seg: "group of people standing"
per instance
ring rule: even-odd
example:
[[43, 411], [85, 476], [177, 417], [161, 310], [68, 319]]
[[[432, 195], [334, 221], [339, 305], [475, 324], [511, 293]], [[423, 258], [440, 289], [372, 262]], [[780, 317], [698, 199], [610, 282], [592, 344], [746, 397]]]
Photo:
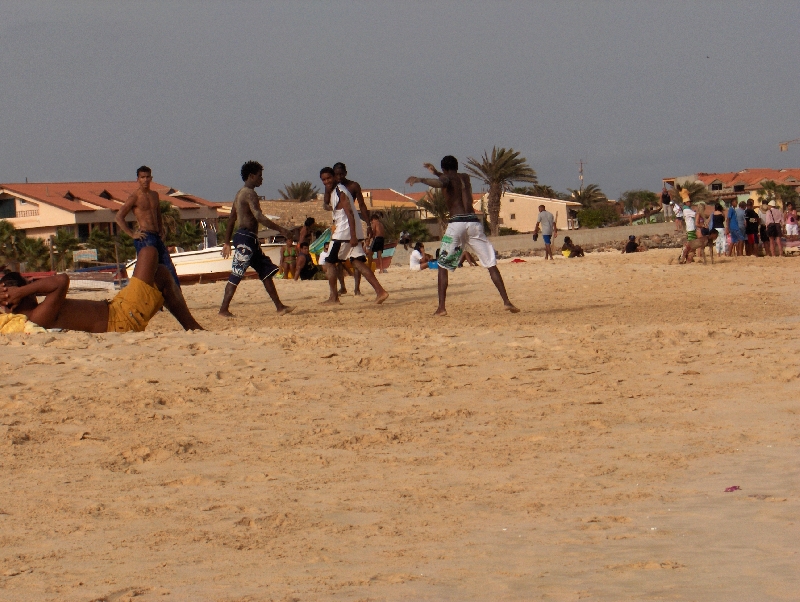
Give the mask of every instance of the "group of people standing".
[[762, 254], [767, 256], [778, 257], [783, 255], [782, 237], [787, 236], [798, 236], [798, 215], [793, 203], [788, 202], [783, 210], [779, 208], [776, 201], [762, 202], [757, 210], [753, 199], [742, 200], [732, 199], [725, 204], [716, 201], [711, 207], [703, 202], [692, 202], [686, 189], [680, 190], [680, 201], [672, 199], [665, 187], [662, 191], [662, 202], [669, 200], [670, 207], [669, 214], [673, 215], [677, 232], [685, 232], [690, 242], [701, 236], [706, 236], [712, 231], [716, 231], [715, 249], [718, 255], [737, 256]]

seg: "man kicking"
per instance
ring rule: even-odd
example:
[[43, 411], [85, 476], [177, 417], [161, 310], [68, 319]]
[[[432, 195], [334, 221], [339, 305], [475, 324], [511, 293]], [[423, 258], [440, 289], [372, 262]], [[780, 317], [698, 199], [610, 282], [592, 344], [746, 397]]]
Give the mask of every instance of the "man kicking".
[[[185, 301], [167, 268], [156, 263], [155, 268], [146, 261], [138, 261], [128, 285], [110, 301], [98, 301], [71, 299], [66, 298], [69, 287], [69, 276], [61, 274], [28, 283], [18, 272], [7, 273], [0, 281], [0, 308], [7, 312], [22, 314], [35, 324], [44, 328], [57, 328], [95, 333], [114, 332], [142, 332], [156, 313], [165, 305], [185, 330], [203, 330], [190, 313]], [[37, 300], [37, 295], [46, 297], [40, 304]]]
[[[152, 170], [146, 166], [140, 166], [137, 171], [138, 190], [132, 193], [116, 214], [115, 221], [119, 228], [133, 239], [137, 255], [137, 264], [143, 249], [151, 248], [155, 250], [160, 265], [164, 265], [172, 276], [176, 284], [180, 288], [177, 274], [169, 253], [163, 241], [165, 233], [160, 207], [158, 193], [150, 189], [152, 181]], [[132, 210], [139, 226], [135, 232], [129, 227], [125, 219]]]
[[424, 164], [437, 178], [425, 178], [409, 177], [405, 182], [410, 185], [423, 182], [432, 188], [442, 188], [451, 217], [445, 233], [442, 238], [438, 264], [441, 269], [438, 270], [438, 288], [439, 306], [434, 316], [447, 316], [445, 304], [449, 273], [458, 267], [463, 248], [468, 243], [478, 257], [483, 266], [487, 267], [492, 280], [501, 296], [505, 309], [513, 313], [521, 311], [509, 301], [502, 277], [496, 265], [496, 257], [494, 249], [484, 234], [483, 227], [473, 208], [471, 183], [468, 175], [458, 173], [458, 162], [454, 156], [445, 156], [441, 162], [442, 174], [429, 164]]
[[320, 172], [320, 177], [327, 193], [329, 192], [333, 214], [332, 219], [333, 223], [331, 244], [329, 253], [325, 260], [325, 267], [329, 282], [330, 294], [325, 304], [338, 304], [337, 277], [336, 265], [349, 259], [354, 270], [362, 275], [373, 288], [376, 294], [376, 303], [381, 304], [388, 298], [388, 294], [378, 281], [376, 277], [366, 264], [366, 256], [361, 243], [358, 239], [358, 228], [353, 197], [345, 185], [336, 183], [334, 171], [331, 167], [325, 167]]
[[229, 310], [229, 306], [238, 286], [248, 267], [252, 267], [257, 273], [262, 282], [267, 293], [273, 302], [279, 315], [287, 314], [295, 308], [282, 304], [272, 278], [279, 269], [262, 251], [258, 237], [258, 223], [278, 231], [288, 238], [289, 231], [268, 219], [262, 213], [258, 196], [254, 190], [263, 183], [263, 166], [256, 161], [248, 161], [241, 167], [241, 175], [244, 185], [236, 195], [225, 233], [222, 256], [227, 259], [231, 254], [231, 236], [233, 232], [234, 224], [238, 221], [239, 226], [233, 238], [234, 251], [231, 272], [225, 289], [223, 301], [218, 314], [225, 317], [234, 317]]
[[[358, 212], [355, 212], [357, 239], [363, 245], [366, 238], [372, 238], [373, 234], [371, 216], [366, 204], [360, 184], [347, 178], [347, 171], [346, 166], [343, 162], [338, 162], [333, 165], [334, 175], [334, 179], [336, 183], [345, 186], [355, 202], [358, 206]], [[353, 275], [354, 279], [354, 296], [360, 296], [361, 273], [356, 270]], [[367, 224], [367, 235], [365, 238], [361, 221], [364, 220]], [[330, 194], [326, 189], [325, 193], [329, 198]]]

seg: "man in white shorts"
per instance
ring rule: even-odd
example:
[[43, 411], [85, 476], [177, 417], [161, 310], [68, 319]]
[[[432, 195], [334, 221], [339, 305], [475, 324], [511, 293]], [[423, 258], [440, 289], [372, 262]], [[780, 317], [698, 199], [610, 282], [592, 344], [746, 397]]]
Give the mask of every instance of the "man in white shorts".
[[330, 297], [323, 304], [339, 304], [337, 285], [337, 264], [350, 260], [353, 269], [358, 271], [376, 291], [376, 303], [381, 304], [388, 298], [388, 294], [366, 264], [366, 255], [359, 240], [360, 226], [355, 219], [355, 207], [352, 195], [344, 185], [335, 183], [334, 169], [325, 166], [320, 172], [320, 177], [324, 186], [331, 195], [332, 218], [333, 224], [329, 251], [324, 264], [330, 287]]
[[502, 277], [497, 267], [494, 248], [485, 236], [482, 223], [473, 210], [471, 182], [468, 175], [458, 173], [458, 162], [454, 156], [445, 156], [441, 162], [442, 173], [438, 172], [431, 164], [424, 164], [437, 178], [408, 177], [406, 183], [410, 185], [422, 183], [434, 188], [442, 188], [451, 218], [442, 240], [438, 262], [438, 288], [439, 306], [434, 316], [447, 316], [445, 304], [449, 272], [457, 269], [465, 244], [469, 245], [484, 267], [488, 268], [492, 280], [501, 296], [506, 310], [516, 314], [520, 311], [509, 300]]

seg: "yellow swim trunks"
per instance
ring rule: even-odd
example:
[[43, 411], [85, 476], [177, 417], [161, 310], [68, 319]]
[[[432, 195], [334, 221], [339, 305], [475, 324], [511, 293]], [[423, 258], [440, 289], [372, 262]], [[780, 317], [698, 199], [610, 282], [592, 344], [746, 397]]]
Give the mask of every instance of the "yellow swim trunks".
[[128, 285], [118, 293], [114, 299], [110, 301], [108, 306], [109, 312], [107, 332], [143, 332], [152, 318], [163, 306], [164, 299], [160, 291], [156, 288], [132, 276]]

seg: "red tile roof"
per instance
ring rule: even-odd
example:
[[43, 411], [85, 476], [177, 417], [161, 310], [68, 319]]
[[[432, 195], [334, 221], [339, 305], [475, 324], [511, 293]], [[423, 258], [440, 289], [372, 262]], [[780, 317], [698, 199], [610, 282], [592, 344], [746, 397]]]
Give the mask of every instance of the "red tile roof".
[[[0, 184], [0, 188], [73, 212], [91, 211], [101, 209], [118, 210], [131, 194], [137, 190], [139, 184], [133, 182], [63, 182], [41, 183], [16, 183]], [[178, 209], [192, 209], [200, 206], [216, 207], [219, 205], [196, 196], [182, 193], [178, 196], [173, 196], [176, 190], [153, 181], [150, 188], [159, 194], [160, 198], [168, 201]], [[104, 193], [112, 198], [107, 199], [100, 195]], [[69, 200], [69, 195], [73, 196], [75, 200]]]
[[800, 185], [800, 168], [782, 169], [781, 170], [761, 168], [748, 169], [737, 172], [717, 173], [700, 173], [696, 174], [697, 180], [708, 186], [713, 182], [720, 182], [724, 188], [727, 188], [743, 184], [746, 189], [756, 189], [761, 187], [761, 183], [766, 180], [772, 180], [779, 184], [787, 184], [792, 186], [796, 186]]

